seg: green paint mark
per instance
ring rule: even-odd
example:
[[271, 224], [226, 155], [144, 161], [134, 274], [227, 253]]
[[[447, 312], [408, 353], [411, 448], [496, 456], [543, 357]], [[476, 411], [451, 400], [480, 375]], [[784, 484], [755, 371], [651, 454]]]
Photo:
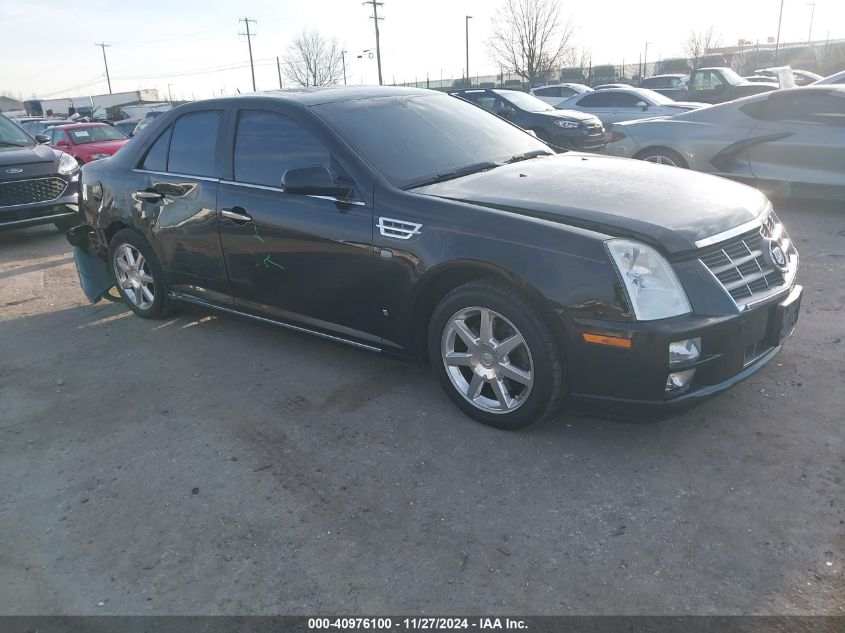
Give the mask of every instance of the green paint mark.
[[259, 241], [263, 243], [264, 241], [262, 237], [259, 234], [257, 226], [254, 225], [254, 237], [256, 237]]
[[271, 255], [268, 254], [266, 258], [263, 261], [265, 267], [269, 268], [271, 265], [276, 267], [284, 271], [284, 267], [272, 260]]

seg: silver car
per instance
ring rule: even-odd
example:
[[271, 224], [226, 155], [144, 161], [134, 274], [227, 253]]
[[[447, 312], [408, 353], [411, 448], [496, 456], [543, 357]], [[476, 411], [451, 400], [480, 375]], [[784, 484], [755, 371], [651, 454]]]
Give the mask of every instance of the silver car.
[[572, 97], [556, 106], [561, 109], [576, 110], [589, 113], [598, 117], [606, 127], [621, 121], [627, 121], [658, 116], [667, 116], [705, 107], [708, 104], [688, 102], [678, 102], [651, 90], [630, 87], [625, 89], [603, 89]]
[[838, 85], [845, 84], [845, 70], [839, 72], [824, 78], [817, 81], [811, 85]]
[[809, 86], [768, 92], [676, 116], [617, 124], [613, 128], [604, 153], [716, 174], [756, 184], [772, 195], [834, 199], [845, 199], [845, 86]]

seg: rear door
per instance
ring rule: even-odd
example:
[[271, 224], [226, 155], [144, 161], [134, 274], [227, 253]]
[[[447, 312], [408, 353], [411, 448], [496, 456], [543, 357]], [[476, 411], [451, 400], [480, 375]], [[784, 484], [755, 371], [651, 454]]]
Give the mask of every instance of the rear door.
[[609, 91], [612, 98], [612, 107], [611, 122], [629, 121], [654, 116], [654, 113], [637, 105], [639, 103], [648, 103], [643, 97], [634, 93], [617, 91]]
[[[790, 183], [790, 195], [824, 195], [824, 190], [818, 190], [819, 187], [845, 190], [845, 97], [830, 92], [814, 90], [786, 90], [771, 93], [765, 101], [755, 103], [753, 108], [746, 108], [746, 113], [759, 120], [750, 137], [772, 139], [749, 146], [748, 151], [750, 167], [756, 178]], [[795, 190], [795, 186], [806, 190]]]
[[[300, 108], [280, 106], [270, 109], [241, 108], [234, 123], [234, 132], [229, 141], [231, 161], [230, 176], [222, 182], [218, 202], [220, 237], [236, 306], [245, 312], [301, 323], [312, 329], [331, 332], [343, 337], [379, 344], [383, 318], [378, 309], [378, 262], [372, 248], [373, 228], [372, 184], [352, 176], [349, 156], [311, 114]], [[333, 198], [285, 193], [281, 186], [284, 171], [309, 166], [325, 166], [336, 179], [354, 184], [355, 196], [343, 203]]]
[[126, 177], [124, 188], [128, 192], [138, 228], [145, 232], [168, 275], [170, 290], [216, 303], [227, 304], [231, 302], [218, 234], [217, 199], [220, 176], [225, 109], [196, 109], [180, 116], [158, 136], [146, 151], [139, 164]]

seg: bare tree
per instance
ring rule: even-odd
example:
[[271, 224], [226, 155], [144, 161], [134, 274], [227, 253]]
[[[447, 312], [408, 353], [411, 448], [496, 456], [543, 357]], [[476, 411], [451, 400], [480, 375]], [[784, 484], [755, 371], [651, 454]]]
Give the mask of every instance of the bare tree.
[[284, 61], [285, 65], [285, 72], [289, 79], [301, 86], [324, 86], [337, 84], [343, 78], [342, 57], [341, 48], [336, 39], [326, 40], [315, 30], [305, 30], [291, 42]]
[[692, 59], [692, 70], [696, 70], [699, 65], [699, 60], [711, 49], [720, 45], [721, 38], [712, 25], [706, 29], [698, 31], [691, 30], [683, 45], [684, 51], [688, 58]]
[[570, 22], [562, 19], [558, 0], [506, 0], [492, 21], [492, 34], [489, 44], [492, 56], [497, 65], [524, 78], [533, 87], [539, 79], [546, 79], [550, 71], [563, 65], [565, 60], [569, 56], [573, 30]]

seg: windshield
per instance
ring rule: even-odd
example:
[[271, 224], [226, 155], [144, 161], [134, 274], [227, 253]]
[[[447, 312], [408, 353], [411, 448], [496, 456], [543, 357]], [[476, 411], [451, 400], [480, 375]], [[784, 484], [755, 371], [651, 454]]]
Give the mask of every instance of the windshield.
[[470, 165], [493, 162], [500, 163], [527, 152], [551, 153], [549, 147], [523, 131], [482, 109], [463, 100], [448, 96], [391, 97], [341, 102], [318, 105], [311, 107], [336, 130], [390, 183], [401, 188], [407, 188], [437, 175], [455, 171]]
[[555, 111], [554, 107], [542, 100], [532, 95], [516, 91], [505, 92], [503, 91], [496, 91], [496, 94], [518, 108], [530, 112], [536, 112]]
[[105, 125], [80, 128], [69, 128], [65, 130], [71, 137], [74, 144], [84, 144], [103, 141], [118, 140], [126, 140], [127, 136], [111, 126]]
[[4, 116], [0, 115], [0, 147], [19, 146], [23, 147], [33, 145], [33, 140], [19, 127], [10, 121]]
[[676, 101], [662, 94], [649, 89], [637, 89], [636, 94], [644, 96], [652, 100], [655, 104], [662, 105], [671, 105], [677, 102]]
[[729, 68], [722, 68], [721, 71], [722, 75], [728, 84], [735, 85], [744, 82], [743, 78], [737, 73], [733, 70]]

